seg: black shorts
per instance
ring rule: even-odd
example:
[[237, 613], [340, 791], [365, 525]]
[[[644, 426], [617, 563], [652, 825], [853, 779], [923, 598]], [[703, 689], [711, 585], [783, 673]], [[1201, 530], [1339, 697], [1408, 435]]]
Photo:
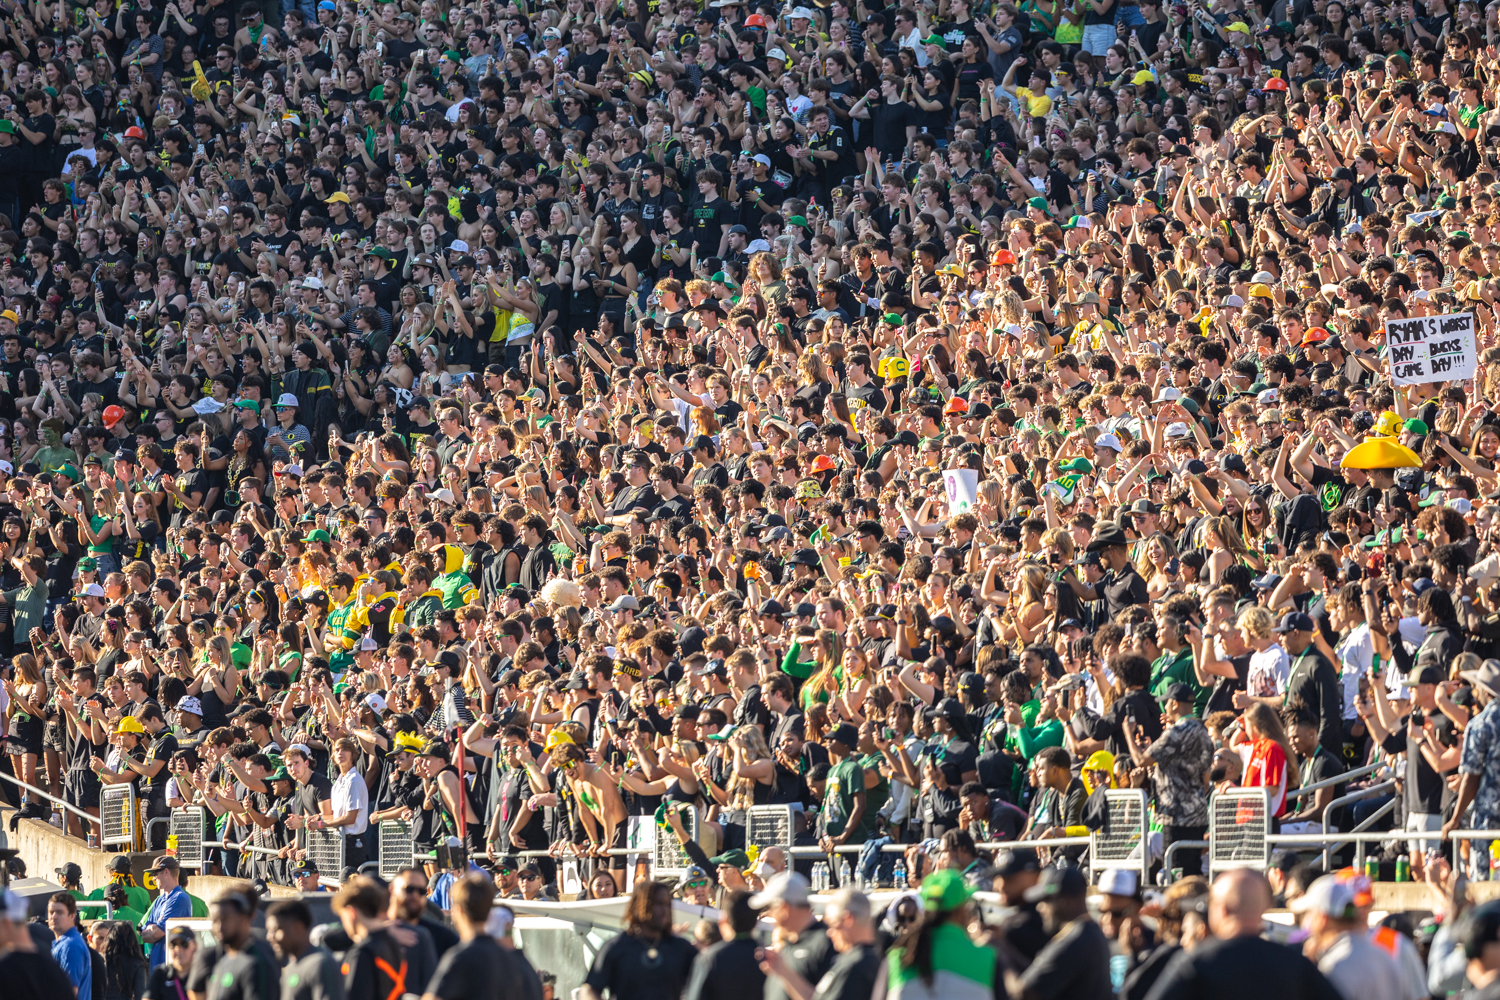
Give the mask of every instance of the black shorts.
[[50, 720], [45, 723], [43, 733], [43, 745], [45, 749], [63, 752], [66, 748], [63, 733], [63, 726], [61, 722], [56, 720]]
[[[618, 850], [624, 850], [628, 845], [628, 824], [623, 822], [615, 828], [609, 847]], [[608, 856], [606, 867], [616, 870], [624, 870], [626, 866], [626, 855], [622, 854]]]
[[78, 808], [86, 809], [99, 807], [102, 784], [95, 774], [88, 770], [70, 770], [64, 773], [63, 796], [65, 802]]

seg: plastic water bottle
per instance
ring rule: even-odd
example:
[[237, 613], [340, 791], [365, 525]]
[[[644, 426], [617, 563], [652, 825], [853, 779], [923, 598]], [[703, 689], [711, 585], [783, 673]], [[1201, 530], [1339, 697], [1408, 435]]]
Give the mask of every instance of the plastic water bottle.
[[811, 887], [814, 892], [822, 892], [823, 865], [821, 862], [815, 862], [811, 871]]
[[846, 857], [840, 862], [839, 875], [839, 885], [841, 888], [852, 885], [852, 872], [850, 864]]
[[905, 890], [907, 887], [907, 873], [904, 858], [898, 856], [894, 866], [894, 876], [895, 888], [899, 890]]

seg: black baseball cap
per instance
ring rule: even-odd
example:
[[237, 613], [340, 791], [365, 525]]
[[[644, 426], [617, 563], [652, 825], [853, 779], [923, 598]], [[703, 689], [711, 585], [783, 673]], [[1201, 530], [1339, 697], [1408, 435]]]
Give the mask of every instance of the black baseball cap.
[[1062, 897], [1079, 897], [1086, 896], [1089, 888], [1088, 881], [1080, 869], [1069, 866], [1064, 868], [1050, 867], [1044, 870], [1038, 883], [1025, 892], [1025, 901], [1031, 902]]

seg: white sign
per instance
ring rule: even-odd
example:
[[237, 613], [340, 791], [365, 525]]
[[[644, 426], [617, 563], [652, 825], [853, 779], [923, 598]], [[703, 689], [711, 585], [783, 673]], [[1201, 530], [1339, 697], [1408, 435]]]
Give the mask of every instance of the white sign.
[[977, 492], [978, 472], [973, 469], [950, 469], [943, 473], [950, 515], [967, 512], [974, 506]]
[[1470, 379], [1474, 376], [1477, 359], [1473, 312], [1386, 321], [1385, 330], [1390, 375], [1395, 386]]

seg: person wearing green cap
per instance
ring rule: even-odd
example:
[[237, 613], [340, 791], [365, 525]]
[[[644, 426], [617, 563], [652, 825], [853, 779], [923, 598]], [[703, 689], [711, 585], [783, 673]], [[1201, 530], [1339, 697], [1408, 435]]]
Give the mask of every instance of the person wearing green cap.
[[923, 906], [922, 918], [906, 926], [898, 935], [887, 956], [887, 996], [899, 1000], [919, 997], [928, 1000], [991, 1000], [995, 996], [997, 961], [995, 952], [974, 943], [965, 929], [972, 915], [970, 901], [974, 893], [959, 871], [946, 867], [926, 877], [918, 890]]

